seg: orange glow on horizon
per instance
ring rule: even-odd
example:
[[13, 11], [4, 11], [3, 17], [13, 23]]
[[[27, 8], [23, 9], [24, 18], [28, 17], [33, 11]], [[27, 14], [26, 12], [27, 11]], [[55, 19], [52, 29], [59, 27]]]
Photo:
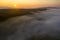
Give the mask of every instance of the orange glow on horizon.
[[[54, 5], [60, 5], [60, 2], [51, 2], [46, 0], [42, 1], [40, 0], [40, 1], [37, 1], [37, 0], [33, 1], [32, 0], [30, 1], [30, 0], [20, 0], [20, 1], [19, 0], [15, 0], [15, 1], [14, 0], [8, 0], [9, 1], [5, 0], [5, 1], [2, 1], [0, 0], [0, 6], [3, 6], [3, 7], [10, 7], [10, 8], [33, 8], [34, 7], [54, 6]], [[20, 2], [21, 1], [21, 2]], [[37, 1], [37, 2], [36, 1]]]

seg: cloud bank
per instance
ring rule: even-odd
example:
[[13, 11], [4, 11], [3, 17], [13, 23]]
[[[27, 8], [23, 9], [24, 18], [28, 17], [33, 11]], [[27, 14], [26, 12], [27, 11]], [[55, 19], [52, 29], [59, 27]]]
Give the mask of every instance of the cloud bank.
[[0, 22], [0, 33], [1, 37], [0, 35], [0, 40], [43, 40], [47, 39], [47, 40], [51, 39], [52, 40], [57, 40], [55, 39], [59, 40], [58, 39], [60, 40], [60, 9], [53, 9], [55, 8], [51, 9], [51, 8], [45, 11], [42, 11], [32, 12], [32, 15], [27, 15], [15, 17], [9, 19], [3, 22]]

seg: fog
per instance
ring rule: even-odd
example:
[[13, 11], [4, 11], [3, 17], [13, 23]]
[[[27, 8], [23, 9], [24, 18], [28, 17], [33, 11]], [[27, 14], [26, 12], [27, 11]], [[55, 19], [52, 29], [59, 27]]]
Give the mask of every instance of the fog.
[[60, 9], [58, 8], [48, 8], [48, 10], [44, 11], [31, 12], [32, 14], [33, 15], [28, 14], [30, 15], [24, 15], [10, 18], [7, 20], [3, 22], [0, 22], [0, 33], [1, 37], [0, 35], [0, 40], [60, 40]]

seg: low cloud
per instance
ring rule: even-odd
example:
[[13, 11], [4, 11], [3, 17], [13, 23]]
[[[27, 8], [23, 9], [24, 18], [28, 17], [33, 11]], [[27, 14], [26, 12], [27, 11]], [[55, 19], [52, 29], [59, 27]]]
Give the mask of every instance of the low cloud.
[[[1, 33], [0, 34], [1, 35], [0, 38], [1, 36], [0, 40], [28, 40], [32, 39], [30, 40], [34, 40], [36, 37], [36, 40], [41, 39], [45, 40], [43, 39], [47, 37], [48, 40], [50, 40], [48, 38], [49, 36], [51, 40], [55, 39], [60, 39], [59, 36], [60, 36], [59, 32], [60, 34], [60, 9], [56, 9], [52, 8], [51, 10], [51, 8], [45, 11], [42, 11], [32, 12], [31, 11], [32, 15], [24, 15], [11, 18], [3, 22], [0, 22], [0, 29]], [[38, 38], [37, 39], [37, 37], [38, 37]], [[52, 38], [53, 39], [51, 39], [51, 38]], [[29, 38], [30, 38], [30, 39], [29, 39]]]

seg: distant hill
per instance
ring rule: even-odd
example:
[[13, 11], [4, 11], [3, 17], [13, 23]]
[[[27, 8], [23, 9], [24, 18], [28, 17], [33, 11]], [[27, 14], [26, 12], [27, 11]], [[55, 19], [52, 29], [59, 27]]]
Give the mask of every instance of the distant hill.
[[0, 9], [10, 9], [10, 7], [6, 7], [0, 6]]
[[40, 8], [28, 9], [9, 9], [9, 7], [0, 7], [0, 18], [1, 20], [5, 20], [5, 19], [13, 17], [20, 16], [28, 14], [37, 13], [43, 11], [49, 10], [50, 9], [54, 9], [58, 8], [59, 10], [59, 7], [46, 7]]

